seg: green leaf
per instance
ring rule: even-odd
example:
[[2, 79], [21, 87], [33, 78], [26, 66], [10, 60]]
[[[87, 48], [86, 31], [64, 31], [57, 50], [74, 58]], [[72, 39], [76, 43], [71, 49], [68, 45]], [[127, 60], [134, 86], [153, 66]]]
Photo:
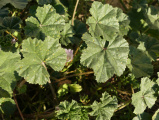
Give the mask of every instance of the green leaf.
[[16, 89], [20, 95], [21, 94], [26, 93], [27, 89], [27, 85], [24, 84], [24, 85], [20, 87], [16, 87], [18, 88]]
[[140, 43], [138, 47], [138, 49], [142, 50], [151, 60], [156, 61], [157, 57], [157, 55], [155, 55], [159, 53], [159, 48], [158, 50], [159, 46], [159, 41], [157, 39], [150, 37], [146, 35], [142, 35], [144, 36], [141, 36], [137, 39]]
[[[111, 6], [107, 4], [104, 5], [100, 2], [94, 1], [90, 10], [90, 12], [92, 16], [88, 18], [87, 23], [90, 27], [89, 29], [90, 33], [95, 35], [98, 36], [102, 36], [107, 39], [112, 39], [116, 34], [116, 32], [120, 32], [120, 29], [122, 34], [122, 35], [126, 34], [128, 29], [127, 28], [125, 29], [124, 27], [127, 27], [129, 23], [128, 21], [127, 23], [127, 18], [125, 14], [118, 8], [114, 8]], [[122, 27], [119, 26], [122, 25]]]
[[20, 9], [24, 9], [26, 6], [28, 2], [28, 0], [0, 0], [0, 4], [1, 2], [0, 7], [1, 8], [5, 5], [9, 3], [11, 4], [16, 8]]
[[37, 12], [36, 14], [36, 18], [34, 17], [30, 17], [26, 19], [26, 21], [25, 34], [30, 37], [38, 37], [36, 38], [44, 40], [46, 36], [56, 37], [60, 37], [60, 31], [62, 31], [64, 27], [65, 23], [64, 19], [63, 18], [63, 17], [56, 13], [56, 10], [50, 5], [44, 5], [44, 7], [38, 7], [36, 11]]
[[141, 79], [140, 90], [139, 92], [133, 94], [132, 97], [132, 104], [133, 104], [135, 108], [134, 112], [135, 114], [139, 114], [143, 113], [146, 108], [146, 107], [150, 108], [154, 105], [156, 100], [158, 99], [156, 98], [158, 97], [154, 96], [155, 92], [152, 88], [155, 84], [154, 82], [149, 79], [149, 78], [146, 77]]
[[59, 109], [60, 110], [56, 111], [58, 119], [67, 120], [65, 119], [74, 120], [82, 120], [81, 117], [80, 112], [81, 114], [81, 108], [76, 101], [72, 100], [72, 101], [70, 104], [68, 101], [60, 102], [59, 107], [58, 105]]
[[142, 30], [143, 26], [142, 22], [140, 21], [144, 18], [144, 14], [141, 10], [139, 13], [136, 9], [132, 8], [128, 13], [130, 20], [130, 25], [133, 30], [137, 31]]
[[146, 31], [146, 35], [147, 33], [148, 35], [157, 39], [159, 39], [159, 34], [158, 36], [159, 32], [159, 29], [150, 29]]
[[70, 92], [72, 92], [73, 93], [82, 91], [82, 87], [78, 84], [68, 84], [69, 88], [70, 88]]
[[123, 36], [128, 34], [126, 33], [129, 31], [130, 25], [129, 27], [130, 21], [131, 20], [129, 20], [127, 15], [122, 12], [124, 11], [120, 10], [122, 9], [116, 8], [117, 12], [117, 18], [119, 22], [119, 34]]
[[142, 51], [132, 46], [130, 46], [130, 53], [129, 53], [130, 55], [127, 64], [128, 67], [132, 72], [135, 76], [135, 77], [139, 78], [140, 77], [150, 77], [152, 75], [153, 71], [153, 66], [152, 66], [150, 58]]
[[67, 94], [69, 90], [68, 88], [68, 84], [64, 84], [60, 86], [57, 92], [58, 93], [58, 97], [59, 97], [63, 96]]
[[155, 29], [159, 29], [159, 8], [158, 8], [154, 6], [150, 6], [148, 9], [147, 14], [145, 14], [147, 23], [148, 23], [150, 28]]
[[1, 60], [0, 61], [0, 87], [9, 93], [12, 94], [16, 84], [17, 80], [17, 78], [18, 78], [16, 73], [15, 71], [16, 67], [16, 63], [20, 60], [20, 56], [19, 53], [15, 53], [7, 52], [0, 51]]
[[2, 26], [0, 26], [0, 30], [9, 30], [13, 32], [16, 31], [18, 31], [20, 26], [19, 24], [21, 23], [21, 19], [18, 17], [5, 17], [4, 19], [3, 17]]
[[94, 102], [91, 106], [91, 107], [93, 110], [94, 111], [90, 112], [90, 115], [93, 116], [97, 116], [96, 120], [110, 120], [113, 115], [113, 114], [115, 110], [116, 108], [117, 110], [117, 105], [118, 103], [117, 98], [113, 96], [112, 98], [108, 93], [104, 92], [102, 95], [102, 98], [100, 98], [101, 102], [97, 103], [99, 102], [95, 101]]
[[36, 0], [39, 5], [50, 4], [52, 1], [53, 0]]
[[8, 16], [8, 11], [5, 7], [5, 9], [0, 9], [0, 27], [2, 24], [3, 18], [7, 16]]
[[48, 36], [44, 41], [39, 40], [35, 38], [36, 39], [27, 38], [29, 39], [23, 40], [22, 47], [23, 48], [22, 51], [21, 51], [24, 57], [17, 66], [18, 68], [17, 70], [20, 75], [21, 76], [25, 78], [28, 82], [34, 84], [38, 84], [42, 85], [47, 83], [49, 80], [49, 78], [50, 76], [45, 67], [47, 65], [49, 66], [56, 71], [61, 71], [64, 66], [66, 62], [66, 54], [64, 49], [62, 49], [60, 44], [59, 43], [59, 39], [57, 38], [52, 38]]
[[145, 112], [141, 114], [139, 114], [132, 119], [134, 120], [151, 120], [152, 116], [149, 114]]
[[5, 90], [0, 87], [0, 98], [4, 98], [2, 97], [9, 98], [10, 96], [10, 94]]
[[[11, 42], [11, 40], [14, 38], [10, 35], [8, 34], [4, 36], [0, 36], [0, 45], [2, 46], [2, 50], [6, 49], [5, 48], [11, 46], [12, 45]], [[7, 49], [8, 49], [9, 48], [7, 48]], [[4, 49], [3, 49], [3, 48], [4, 48]]]
[[87, 45], [87, 49], [83, 50], [83, 53], [81, 57], [81, 62], [83, 65], [93, 69], [96, 77], [96, 80], [99, 82], [105, 82], [115, 74], [116, 74], [119, 76], [122, 74], [126, 67], [126, 64], [128, 56], [129, 48], [128, 49], [128, 44], [125, 39], [124, 39], [120, 36], [115, 36], [113, 40], [109, 41], [105, 40], [107, 39], [102, 39], [99, 37], [93, 37], [87, 33], [83, 35], [83, 39], [86, 43]]
[[159, 120], [159, 108], [155, 113], [152, 118], [152, 120]]
[[72, 41], [74, 33], [73, 29], [70, 23], [66, 23], [68, 24], [65, 24], [64, 29], [61, 33], [60, 43], [63, 45], [67, 46], [69, 43], [72, 43]]
[[158, 79], [156, 81], [159, 86], [159, 72], [157, 73], [158, 75]]
[[87, 32], [86, 24], [82, 22], [79, 20], [75, 20], [74, 22], [74, 26], [73, 27], [77, 36], [81, 37], [85, 32]]
[[143, 8], [143, 9], [147, 7], [147, 0], [133, 0], [132, 4], [133, 8], [140, 9], [138, 8]]
[[0, 98], [0, 112], [4, 114], [9, 115], [13, 114], [16, 108], [16, 106], [14, 100], [10, 98]]
[[88, 114], [89, 114], [87, 110], [83, 108], [82, 107], [81, 114], [81, 119], [79, 120], [89, 120], [89, 118]]

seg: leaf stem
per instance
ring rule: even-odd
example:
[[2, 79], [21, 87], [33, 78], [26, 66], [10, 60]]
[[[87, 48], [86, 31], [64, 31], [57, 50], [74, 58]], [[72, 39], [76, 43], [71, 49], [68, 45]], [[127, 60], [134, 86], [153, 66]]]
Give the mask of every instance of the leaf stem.
[[[57, 98], [56, 95], [55, 90], [52, 84], [51, 83], [50, 77], [48, 82], [53, 96], [53, 99], [56, 105], [58, 104]], [[47, 68], [44, 62], [42, 62], [42, 64], [47, 71]]]
[[20, 109], [17, 101], [15, 97], [15, 92], [13, 90], [13, 97], [18, 110], [22, 120], [24, 120], [23, 114], [22, 113]]
[[132, 85], [131, 83], [131, 88], [132, 94], [134, 94], [134, 90]]
[[149, 27], [142, 33], [146, 33], [150, 28]]
[[73, 57], [78, 53], [80, 47], [83, 42], [83, 41], [82, 39], [79, 45], [74, 54]]
[[74, 19], [77, 8], [79, 1], [80, 0], [77, 0], [76, 3], [73, 14], [72, 21], [72, 26], [74, 26]]
[[57, 106], [58, 103], [55, 91], [51, 83], [51, 82], [50, 78], [48, 82], [53, 96], [53, 98]]
[[15, 36], [8, 31], [6, 30], [5, 32], [10, 35], [16, 40], [18, 40]]

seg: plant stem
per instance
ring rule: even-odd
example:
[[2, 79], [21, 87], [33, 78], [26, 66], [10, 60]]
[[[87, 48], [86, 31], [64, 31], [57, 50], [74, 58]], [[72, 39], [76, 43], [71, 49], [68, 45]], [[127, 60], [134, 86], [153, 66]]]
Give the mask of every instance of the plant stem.
[[18, 40], [15, 36], [8, 31], [6, 30], [5, 32], [10, 35], [16, 40]]
[[[74, 58], [76, 54], [77, 54], [80, 47], [83, 42], [82, 40], [74, 53], [73, 58]], [[62, 72], [63, 72], [67, 71], [69, 68], [70, 66], [71, 68], [71, 64], [73, 61], [72, 59], [68, 64], [65, 70], [65, 71], [62, 70]]]
[[122, 0], [120, 0], [120, 2], [126, 11], [128, 10], [126, 6], [125, 5]]
[[26, 80], [25, 79], [21, 81], [18, 85], [19, 89], [20, 88], [26, 83]]
[[15, 97], [15, 93], [13, 91], [13, 97], [18, 110], [22, 120], [24, 120], [23, 114], [22, 113], [20, 109], [17, 101]]
[[50, 78], [48, 82], [53, 96], [53, 98], [54, 99], [56, 106], [58, 103], [55, 91], [51, 83], [51, 82]]
[[[84, 75], [91, 74], [95, 73], [92, 71], [88, 72], [82, 73], [70, 75], [59, 79], [56, 79], [56, 82], [59, 82], [71, 77]], [[53, 77], [53, 79], [54, 79], [54, 78]]]
[[131, 85], [132, 94], [134, 94], [134, 90], [132, 84]]
[[131, 95], [132, 94], [125, 91], [117, 90], [117, 92], [127, 95]]
[[[49, 77], [49, 81], [48, 82], [53, 96], [53, 99], [56, 105], [58, 104], [57, 98], [56, 95], [54, 87], [52, 86], [50, 78]], [[47, 71], [47, 68], [44, 62], [42, 62], [42, 64]]]
[[150, 28], [149, 27], [142, 33], [146, 33]]
[[80, 47], [83, 42], [82, 40], [79, 45], [74, 54], [73, 57], [78, 53]]
[[34, 118], [43, 119], [49, 119], [56, 120], [54, 118], [56, 114], [55, 115], [55, 111], [51, 111], [53, 112], [46, 112], [36, 115], [38, 114], [24, 114], [25, 117], [31, 119], [36, 119]]
[[121, 103], [117, 109], [116, 108], [115, 112], [121, 109], [122, 109], [127, 106], [131, 103], [131, 100], [128, 101], [123, 104], [125, 105], [121, 105], [124, 103]]
[[72, 26], [74, 26], [74, 19], [77, 8], [79, 1], [80, 0], [77, 0], [76, 3], [73, 14], [72, 21]]

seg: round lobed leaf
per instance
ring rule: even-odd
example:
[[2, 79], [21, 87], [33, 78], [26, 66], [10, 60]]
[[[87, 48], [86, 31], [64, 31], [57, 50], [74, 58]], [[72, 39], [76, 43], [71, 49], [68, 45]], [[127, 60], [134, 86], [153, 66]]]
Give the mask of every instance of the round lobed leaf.
[[153, 71], [153, 66], [152, 66], [150, 58], [141, 50], [138, 49], [132, 46], [130, 46], [130, 54], [129, 52], [130, 56], [129, 55], [130, 59], [128, 59], [127, 65], [128, 67], [132, 72], [135, 76], [135, 77], [139, 78], [140, 77], [150, 77], [148, 76], [152, 75]]
[[122, 14], [122, 10], [118, 8], [114, 8], [108, 4], [103, 5], [101, 2], [99, 2], [95, 1], [95, 3], [94, 1], [90, 10], [90, 12], [92, 16], [88, 18], [87, 23], [90, 26], [89, 31], [92, 35], [98, 36], [102, 36], [106, 39], [111, 39], [118, 33], [122, 35], [123, 35], [127, 34], [128, 30], [129, 22], [128, 18], [123, 12]]
[[19, 53], [15, 53], [7, 52], [0, 51], [1, 60], [0, 61], [0, 87], [6, 91], [10, 94], [12, 95], [14, 89], [16, 85], [17, 79], [18, 78], [15, 70], [16, 68], [16, 63], [20, 60], [20, 56]]
[[155, 83], [148, 78], [146, 77], [141, 79], [140, 90], [139, 92], [133, 94], [132, 97], [132, 103], [135, 107], [134, 113], [136, 114], [140, 114], [143, 113], [146, 108], [146, 107], [150, 108], [154, 105], [156, 100], [157, 100], [157, 97], [153, 94], [155, 94], [155, 91], [151, 88], [153, 87]]
[[46, 65], [50, 66], [50, 67], [56, 71], [61, 71], [64, 66], [66, 62], [67, 57], [66, 56], [65, 50], [63, 49], [59, 43], [59, 39], [58, 38], [54, 39], [56, 38], [47, 37], [44, 41], [39, 40], [35, 38], [36, 39], [33, 39], [29, 38], [23, 41], [22, 46], [22, 53], [24, 57], [17, 66], [18, 66], [18, 70], [17, 68], [18, 73], [26, 79], [29, 83], [36, 84], [41, 84], [39, 85], [45, 84], [49, 81], [49, 77], [50, 77], [49, 73], [47, 71]]
[[122, 74], [126, 67], [127, 57], [128, 59], [129, 48], [128, 44], [125, 39], [124, 39], [120, 36], [115, 36], [113, 40], [109, 41], [108, 41], [105, 39], [98, 38], [90, 35], [90, 34], [87, 33], [83, 35], [83, 39], [86, 43], [87, 45], [87, 49], [84, 50], [82, 55], [81, 58], [81, 62], [83, 65], [93, 69], [96, 77], [97, 82], [105, 82], [115, 74], [116, 74], [120, 76]]
[[112, 97], [107, 93], [106, 92], [102, 94], [101, 102], [99, 102], [99, 103], [95, 101], [91, 106], [93, 110], [94, 111], [90, 112], [90, 115], [93, 116], [97, 116], [96, 120], [110, 120], [113, 115], [114, 112], [117, 107], [118, 102], [116, 97]]
[[44, 5], [44, 7], [38, 7], [36, 11], [37, 12], [36, 14], [36, 18], [32, 17], [27, 18], [26, 21], [25, 34], [30, 37], [36, 37], [40, 39], [44, 40], [46, 36], [56, 37], [60, 37], [60, 31], [62, 31], [64, 27], [65, 23], [64, 19], [63, 18], [63, 17], [56, 13], [56, 10], [50, 5]]

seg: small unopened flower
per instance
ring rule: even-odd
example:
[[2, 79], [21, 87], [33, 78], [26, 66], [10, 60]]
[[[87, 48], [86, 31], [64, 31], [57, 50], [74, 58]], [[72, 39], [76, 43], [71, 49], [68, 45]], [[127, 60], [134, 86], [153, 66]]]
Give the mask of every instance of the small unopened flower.
[[15, 37], [14, 39], [12, 39], [11, 43], [14, 44], [16, 43]]
[[67, 61], [65, 62], [70, 62], [73, 58], [73, 50], [69, 49], [65, 49], [65, 51], [67, 54]]

